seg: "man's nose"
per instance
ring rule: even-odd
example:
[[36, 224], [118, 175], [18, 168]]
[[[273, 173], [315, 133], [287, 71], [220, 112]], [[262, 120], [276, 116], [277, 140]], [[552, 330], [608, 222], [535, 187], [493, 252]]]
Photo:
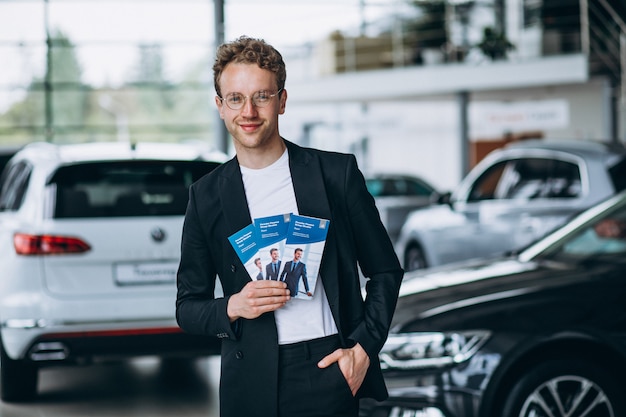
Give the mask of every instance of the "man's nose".
[[254, 106], [253, 101], [251, 97], [247, 97], [241, 110], [241, 114], [245, 116], [246, 117], [253, 117], [257, 114], [257, 110], [255, 104]]

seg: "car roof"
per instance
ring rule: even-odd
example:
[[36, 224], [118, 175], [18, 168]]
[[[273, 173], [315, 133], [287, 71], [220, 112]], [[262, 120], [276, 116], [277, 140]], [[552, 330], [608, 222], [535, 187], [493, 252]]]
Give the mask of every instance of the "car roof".
[[619, 154], [626, 155], [626, 148], [620, 143], [585, 140], [563, 139], [532, 139], [513, 142], [506, 145], [503, 149], [538, 149], [556, 151], [562, 151], [581, 156], [590, 156], [601, 157], [607, 155], [612, 155]]
[[44, 142], [37, 142], [26, 145], [18, 153], [19, 157], [35, 162], [50, 162], [54, 161], [60, 164], [76, 162], [81, 162], [115, 160], [130, 160], [134, 159], [151, 160], [209, 160], [217, 162], [223, 162], [227, 159], [226, 155], [218, 151], [208, 151], [195, 145], [175, 143], [140, 142], [135, 144], [120, 142], [97, 142], [73, 144], [55, 144]]
[[535, 157], [545, 157], [552, 158], [558, 155], [578, 158], [583, 161], [596, 161], [606, 167], [614, 166], [626, 159], [626, 148], [618, 143], [601, 142], [588, 140], [546, 139], [529, 139], [510, 143], [501, 148], [497, 148], [484, 157], [462, 180], [459, 186], [453, 192], [453, 200], [467, 192], [468, 188], [485, 169], [501, 160]]

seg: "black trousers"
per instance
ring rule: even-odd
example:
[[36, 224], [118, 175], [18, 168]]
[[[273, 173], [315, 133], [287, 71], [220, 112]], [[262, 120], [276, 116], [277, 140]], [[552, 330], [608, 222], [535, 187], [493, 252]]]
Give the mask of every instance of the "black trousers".
[[338, 335], [334, 335], [312, 340], [279, 346], [279, 363], [278, 400], [279, 417], [358, 417], [358, 401], [353, 395], [337, 363], [323, 369], [318, 368], [317, 362], [341, 346]]

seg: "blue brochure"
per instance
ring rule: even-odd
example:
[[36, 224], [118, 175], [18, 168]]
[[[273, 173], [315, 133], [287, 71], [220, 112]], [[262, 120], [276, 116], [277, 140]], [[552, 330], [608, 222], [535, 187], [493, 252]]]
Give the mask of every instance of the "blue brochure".
[[258, 250], [258, 240], [256, 236], [256, 229], [253, 224], [251, 224], [228, 237], [228, 239], [246, 269], [251, 275], [255, 273], [255, 269], [258, 269], [255, 264], [255, 260]]
[[286, 282], [293, 298], [302, 299], [312, 299], [316, 286], [330, 220], [297, 215], [292, 215], [287, 232], [283, 260], [283, 268], [280, 275], [280, 280]]
[[[270, 279], [277, 280], [280, 272], [281, 264], [281, 255], [284, 250], [291, 213], [287, 213], [279, 215], [254, 219], [258, 244], [257, 258], [260, 258], [261, 266], [256, 265], [255, 274], [251, 279]], [[261, 275], [258, 275], [260, 271]]]
[[286, 214], [254, 219], [254, 225], [256, 229], [256, 235], [260, 248], [268, 247], [274, 245], [284, 242], [287, 236], [288, 227], [290, 222], [291, 213], [286, 213]]
[[293, 298], [310, 300], [314, 295], [330, 220], [286, 213], [278, 215], [254, 219], [253, 223], [242, 229], [228, 238], [252, 280], [263, 280], [272, 279], [286, 282]]

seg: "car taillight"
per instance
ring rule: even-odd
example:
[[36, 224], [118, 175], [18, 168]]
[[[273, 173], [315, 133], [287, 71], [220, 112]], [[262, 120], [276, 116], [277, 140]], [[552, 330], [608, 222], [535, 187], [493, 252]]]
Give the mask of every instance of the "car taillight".
[[42, 235], [33, 235], [21, 233], [14, 234], [14, 247], [18, 255], [42, 255], [69, 254], [84, 253], [91, 249], [90, 245], [79, 238], [66, 236]]

